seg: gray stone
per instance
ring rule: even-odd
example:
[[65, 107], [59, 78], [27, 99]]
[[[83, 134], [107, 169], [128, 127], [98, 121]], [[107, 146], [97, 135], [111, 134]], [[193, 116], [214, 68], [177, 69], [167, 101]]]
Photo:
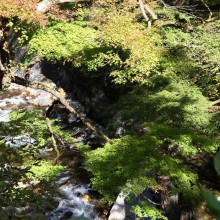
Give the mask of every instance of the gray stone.
[[41, 82], [47, 80], [45, 76], [41, 73], [41, 65], [38, 61], [36, 64], [34, 64], [32, 68], [31, 68], [29, 73], [30, 75], [28, 80], [31, 82]]
[[109, 216], [108, 220], [124, 220], [126, 215], [125, 210], [125, 200], [126, 196], [121, 193], [120, 193], [116, 200], [116, 201], [112, 208], [110, 212], [110, 216]]
[[70, 114], [68, 118], [68, 122], [71, 123], [73, 123], [77, 121], [77, 118], [72, 114]]
[[11, 82], [11, 77], [9, 75], [5, 74], [3, 77], [2, 82], [2, 88], [8, 88], [10, 86]]
[[52, 104], [53, 100], [54, 100], [52, 95], [51, 94], [40, 89], [27, 88], [27, 92], [28, 90], [32, 96], [35, 96], [31, 99], [29, 99], [29, 103], [40, 106], [50, 106]]

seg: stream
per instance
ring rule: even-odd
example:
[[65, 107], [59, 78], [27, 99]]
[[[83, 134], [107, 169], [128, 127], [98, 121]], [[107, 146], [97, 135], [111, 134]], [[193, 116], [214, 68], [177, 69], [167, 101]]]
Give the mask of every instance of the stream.
[[[66, 146], [59, 160], [59, 164], [65, 166], [66, 170], [60, 173], [59, 178], [55, 181], [51, 183], [57, 192], [53, 199], [53, 204], [56, 204], [52, 210], [45, 210], [44, 214], [48, 220], [86, 219], [102, 220], [106, 219], [106, 215], [109, 207], [101, 205], [98, 199], [99, 195], [91, 190], [90, 178], [86, 170], [82, 168], [83, 159], [79, 152], [72, 146]], [[12, 83], [6, 91], [0, 91], [0, 124], [10, 121], [10, 113], [14, 110], [25, 111], [40, 110], [44, 114], [45, 114], [47, 107], [50, 106], [53, 99], [51, 95], [41, 90], [37, 90]], [[90, 130], [84, 128], [81, 122], [66, 110], [63, 106], [58, 104], [53, 111], [53, 117], [64, 118], [62, 126], [70, 129], [74, 132], [75, 136], [79, 142], [96, 145], [99, 141], [95, 134]], [[11, 147], [19, 147], [26, 144], [32, 144], [36, 141], [26, 134], [22, 134], [15, 136], [12, 134], [4, 137], [6, 143]], [[55, 157], [55, 153], [41, 149], [39, 152], [43, 158], [48, 158]]]

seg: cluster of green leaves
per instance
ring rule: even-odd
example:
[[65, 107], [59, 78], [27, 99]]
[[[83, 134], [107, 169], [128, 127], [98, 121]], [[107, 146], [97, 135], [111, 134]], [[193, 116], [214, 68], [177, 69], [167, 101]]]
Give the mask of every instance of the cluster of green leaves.
[[19, 35], [16, 40], [16, 43], [14, 43], [13, 48], [13, 49], [18, 48], [22, 47], [20, 46], [25, 46], [31, 38], [34, 33], [40, 28], [39, 24], [34, 24], [30, 25], [26, 22], [28, 21], [23, 21], [16, 18], [10, 18], [12, 19], [8, 19], [7, 27], [9, 27], [13, 29], [13, 31]]
[[27, 177], [32, 180], [34, 184], [36, 184], [40, 183], [40, 181], [44, 180], [48, 182], [51, 182], [57, 179], [59, 173], [65, 169], [66, 168], [60, 165], [55, 165], [50, 162], [51, 161], [46, 160], [42, 160], [38, 161], [34, 160], [29, 160], [23, 165], [25, 166], [29, 166], [31, 167], [28, 173], [27, 172]]
[[[147, 30], [144, 24], [135, 22], [135, 17], [127, 13], [121, 15], [114, 12], [113, 16], [98, 27], [99, 31], [94, 30], [91, 26], [89, 22], [73, 22], [69, 23], [61, 22], [54, 22], [44, 30], [41, 30], [35, 34], [30, 42], [30, 49], [29, 54], [37, 53], [40, 58], [45, 58], [51, 61], [71, 61], [75, 67], [82, 68], [88, 72], [97, 72], [102, 71], [104, 66], [106, 72], [112, 77], [116, 83], [123, 84], [128, 82], [137, 83], [143, 83], [147, 82], [150, 75], [160, 72], [175, 73], [179, 73], [199, 83], [208, 95], [216, 96], [219, 89], [218, 77], [219, 67], [218, 59], [219, 55], [218, 47], [219, 43], [218, 22], [208, 26], [201, 26], [191, 32], [185, 32], [179, 28], [163, 26], [161, 29]], [[170, 19], [174, 19], [174, 12], [172, 11]], [[212, 73], [212, 78], [207, 76]], [[204, 87], [208, 84], [211, 86]]]
[[[113, 201], [116, 195], [122, 191], [138, 195], [148, 187], [157, 190], [162, 190], [163, 186], [158, 182], [158, 178], [166, 176], [173, 185], [171, 193], [181, 193], [187, 198], [199, 198], [200, 190], [197, 185], [197, 170], [184, 165], [188, 163], [196, 163], [199, 157], [204, 157], [215, 152], [219, 145], [219, 140], [213, 136], [217, 128], [212, 123], [212, 116], [208, 111], [210, 103], [202, 94], [198, 88], [190, 83], [174, 75], [160, 75], [151, 77], [148, 85], [140, 86], [119, 100], [117, 104], [110, 108], [106, 113], [115, 111], [123, 123], [123, 127], [128, 135], [112, 141], [112, 143], [107, 143], [104, 147], [92, 151], [85, 149], [86, 161], [86, 166], [93, 174], [92, 183], [94, 188], [100, 192], [104, 197], [104, 201]], [[150, 204], [140, 204], [132, 210], [139, 216], [157, 216], [153, 208], [147, 211], [145, 206]], [[110, 124], [111, 129], [117, 130], [118, 126], [118, 117], [114, 117]]]
[[104, 67], [109, 69], [108, 71], [117, 83], [136, 82], [144, 82], [150, 74], [157, 66], [163, 50], [160, 46], [155, 46], [160, 44], [160, 37], [157, 33], [146, 30], [145, 26], [141, 24], [137, 24], [133, 23], [133, 19], [128, 16], [115, 15], [115, 17], [106, 24], [102, 26], [101, 31], [95, 31], [94, 29], [87, 27], [85, 22], [78, 22], [66, 23], [60, 22], [50, 26], [34, 35], [30, 43], [30, 49], [29, 54], [37, 53], [40, 58], [45, 58], [51, 61], [57, 60], [60, 61], [71, 61], [75, 67], [85, 67], [89, 71], [100, 71], [100, 69]]
[[[11, 135], [13, 134], [14, 136], [22, 134], [27, 134], [31, 137], [37, 141], [33, 144], [36, 145], [38, 149], [44, 147], [50, 142], [51, 142], [51, 135], [49, 131], [46, 123], [45, 118], [42, 114], [42, 112], [37, 110], [32, 110], [34, 111], [23, 112], [25, 111], [13, 111], [10, 115], [10, 120], [8, 123], [4, 123], [3, 125], [4, 129], [3, 133], [5, 134], [3, 135]], [[76, 139], [72, 137], [70, 132], [63, 130], [59, 125], [59, 121], [55, 120], [52, 120], [53, 128], [54, 133], [59, 136], [67, 143], [71, 143], [76, 142]]]
[[10, 121], [2, 125], [5, 127], [4, 133], [9, 135], [13, 134], [14, 136], [22, 134], [27, 134], [31, 137], [35, 139], [37, 142], [37, 147], [41, 147], [45, 146], [45, 145], [50, 138], [50, 134], [48, 130], [47, 126], [45, 122], [45, 118], [43, 116], [39, 111], [21, 112], [17, 111], [13, 111], [10, 116]]
[[[94, 178], [92, 179], [93, 187], [101, 192], [105, 200], [110, 201], [114, 201], [115, 196], [122, 191], [131, 192], [137, 195], [147, 187], [154, 189], [161, 189], [161, 187], [155, 180], [156, 174], [160, 176], [167, 176], [171, 178], [174, 185], [174, 192], [183, 192], [189, 195], [191, 194], [192, 187], [195, 183], [197, 179], [197, 176], [182, 164], [181, 160], [176, 158], [172, 158], [159, 151], [162, 141], [153, 135], [147, 135], [143, 137], [133, 136], [126, 136], [120, 139], [116, 139], [110, 144], [106, 144], [104, 148], [100, 148], [96, 150], [85, 152], [87, 158], [86, 167], [94, 173]], [[198, 193], [195, 189], [194, 194]]]
[[[140, 86], [126, 96], [125, 96], [118, 102], [117, 107], [122, 114], [125, 120], [132, 119], [134, 123], [147, 122], [161, 123], [178, 127], [188, 128], [188, 127], [200, 129], [207, 131], [209, 127], [211, 116], [208, 112], [210, 105], [209, 101], [202, 94], [197, 87], [193, 86], [188, 82], [172, 74], [167, 76], [165, 75], [153, 76], [149, 82], [149, 86]], [[133, 108], [129, 108], [129, 106], [133, 106]]]
[[140, 218], [147, 217], [153, 220], [161, 219], [162, 220], [167, 220], [167, 217], [164, 216], [161, 212], [161, 211], [155, 208], [151, 205], [150, 205], [147, 203], [142, 201], [141, 200], [140, 205], [136, 205], [132, 207], [132, 211], [137, 214]]
[[1, 169], [0, 176], [0, 214], [2, 219], [7, 219], [12, 218], [18, 215], [15, 209], [25, 207], [28, 205], [33, 208], [32, 213], [33, 218], [37, 216], [41, 219], [44, 219], [44, 216], [38, 214], [43, 212], [44, 207], [47, 203], [46, 201], [42, 202], [42, 195], [47, 192], [40, 193], [36, 193], [33, 188], [29, 187], [28, 186], [33, 179], [29, 177], [30, 173], [30, 166], [28, 167], [24, 166], [26, 152], [21, 149], [14, 148], [6, 146], [3, 140], [0, 141], [0, 171]]
[[[173, 76], [156, 76], [151, 81], [150, 86], [141, 86], [122, 98], [118, 102], [111, 110], [115, 110], [120, 116], [126, 130], [132, 136], [127, 136], [115, 141], [111, 144], [107, 144], [104, 148], [86, 152], [87, 160], [87, 167], [91, 170], [94, 175], [93, 182], [94, 187], [98, 190], [108, 199], [115, 197], [113, 192], [119, 192], [125, 189], [127, 185], [132, 188], [132, 192], [140, 193], [146, 186], [154, 188], [158, 185], [155, 181], [155, 176], [151, 177], [149, 174], [170, 176], [173, 182], [181, 192], [187, 192], [189, 196], [193, 191], [196, 192], [193, 185], [197, 181], [196, 173], [189, 169], [183, 166], [184, 161], [194, 161], [198, 155], [206, 155], [204, 154], [215, 152], [218, 146], [219, 142], [212, 137], [212, 132], [210, 126], [211, 120], [211, 116], [208, 112], [209, 102], [196, 87], [191, 85], [186, 81]], [[136, 137], [142, 127], [146, 129], [147, 135]], [[115, 118], [110, 124], [118, 126]], [[107, 173], [108, 178], [104, 177]], [[206, 136], [210, 133], [210, 137]], [[173, 154], [173, 158], [169, 157]]]
[[14, 166], [17, 164], [21, 164], [23, 163], [23, 159], [21, 155], [16, 151], [16, 149], [6, 147], [4, 143], [1, 139], [0, 144], [0, 155], [1, 153], [0, 162], [0, 170], [1, 168], [0, 177], [1, 181], [0, 182], [0, 190], [1, 194], [0, 198], [1, 208], [0, 210], [2, 211], [2, 208], [8, 206], [9, 204], [18, 203], [18, 204], [22, 202], [22, 199], [29, 197], [31, 193], [30, 190], [21, 189], [15, 188], [15, 187], [21, 179], [23, 176], [23, 179], [27, 179], [26, 174], [27, 170], [23, 169], [16, 169]]
[[33, 37], [30, 42], [30, 47], [29, 54], [37, 53], [40, 58], [45, 58], [51, 61], [74, 61], [75, 65], [79, 65], [83, 58], [94, 50], [98, 47], [97, 43], [95, 42], [96, 32], [95, 30], [86, 26], [85, 22], [73, 22], [69, 23], [59, 22], [55, 22], [43, 30], [39, 30]]
[[[170, 63], [176, 70], [178, 69], [179, 74], [183, 75], [201, 87], [204, 94], [214, 99], [219, 98], [219, 70], [220, 66], [219, 61], [219, 47], [220, 43], [219, 30], [219, 21], [217, 21], [212, 23], [204, 25], [201, 25], [193, 29], [189, 32], [184, 32], [180, 29], [175, 28], [171, 27], [166, 27], [162, 29], [163, 40], [166, 47], [170, 49], [170, 55], [167, 59], [171, 58]], [[177, 63], [179, 67], [177, 68]]]
[[114, 78], [117, 83], [123, 84], [127, 82], [135, 82], [141, 83], [145, 82], [150, 74], [155, 71], [159, 63], [161, 57], [164, 51], [162, 47], [160, 47], [161, 42], [160, 37], [156, 32], [147, 30], [143, 24], [134, 23], [134, 18], [127, 15], [115, 15], [113, 19], [102, 27], [101, 31], [100, 40], [106, 45], [113, 49], [114, 53], [120, 58], [119, 66], [118, 64], [115, 69], [112, 70], [111, 74]]

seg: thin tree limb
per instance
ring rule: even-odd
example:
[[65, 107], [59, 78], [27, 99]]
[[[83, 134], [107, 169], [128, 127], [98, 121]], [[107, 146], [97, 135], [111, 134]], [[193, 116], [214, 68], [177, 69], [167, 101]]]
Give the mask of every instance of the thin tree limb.
[[213, 106], [220, 103], [220, 99], [217, 100], [212, 102], [211, 101], [212, 106]]
[[162, 0], [160, 0], [163, 5], [165, 8], [169, 6]]
[[150, 8], [148, 4], [144, 4], [144, 7], [154, 20], [157, 20], [158, 18], [158, 17], [154, 11]]
[[209, 109], [210, 114], [211, 113], [215, 112], [220, 111], [220, 106], [214, 106], [210, 108]]
[[146, 199], [151, 203], [154, 205], [162, 206], [162, 204], [160, 203], [156, 203], [154, 202], [150, 199], [142, 194], [141, 195], [142, 197]]
[[3, 64], [2, 65], [1, 56], [1, 52], [0, 54], [0, 71], [5, 71], [6, 70]]
[[209, 18], [205, 21], [211, 21], [212, 20], [212, 16], [213, 14], [209, 7], [204, 1], [205, 0], [201, 0], [205, 7], [208, 9], [209, 13]]
[[54, 147], [54, 151], [55, 150], [57, 155], [54, 161], [56, 162], [60, 156], [60, 154], [57, 144], [56, 140], [54, 136], [53, 130], [51, 125], [50, 120], [47, 116], [46, 118], [46, 122], [48, 129], [51, 134], [52, 143]]
[[145, 11], [144, 5], [142, 0], [139, 0], [139, 3], [142, 14], [147, 22], [149, 21], [149, 17], [147, 15]]

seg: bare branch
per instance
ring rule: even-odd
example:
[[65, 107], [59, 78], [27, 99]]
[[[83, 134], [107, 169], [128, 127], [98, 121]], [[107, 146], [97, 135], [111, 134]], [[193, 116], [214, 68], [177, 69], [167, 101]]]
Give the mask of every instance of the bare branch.
[[162, 0], [160, 0], [163, 5], [165, 8], [169, 6], [170, 5], [168, 5]]
[[214, 106], [210, 108], [209, 107], [209, 112], [212, 113], [219, 111], [220, 111], [220, 106]]
[[2, 65], [1, 56], [1, 52], [0, 54], [0, 71], [5, 71], [6, 70], [3, 64]]
[[158, 18], [154, 11], [150, 8], [148, 4], [144, 4], [144, 7], [147, 11], [152, 17], [154, 20], [157, 20]]
[[217, 100], [212, 102], [211, 101], [212, 106], [213, 106], [220, 103], [220, 99]]
[[211, 21], [212, 20], [212, 16], [213, 14], [209, 7], [204, 1], [205, 0], [201, 0], [205, 7], [208, 9], [209, 13], [209, 18], [205, 21]]
[[147, 14], [146, 14], [144, 5], [142, 0], [139, 0], [140, 8], [142, 12], [142, 14], [147, 22], [148, 24], [148, 28], [151, 28], [151, 22]]
[[141, 196], [146, 199], [151, 203], [154, 205], [157, 205], [162, 206], [162, 204], [160, 203], [156, 203], [152, 201], [152, 200], [145, 196], [144, 195], [142, 192]]
[[144, 17], [147, 22], [149, 21], [149, 17], [147, 15], [145, 11], [144, 5], [142, 0], [139, 0], [140, 8], [142, 13]]
[[57, 144], [56, 140], [54, 136], [53, 130], [51, 125], [50, 120], [47, 116], [46, 118], [46, 122], [48, 129], [51, 134], [52, 143], [57, 155], [54, 161], [55, 162], [59, 159], [60, 155], [60, 154]]

